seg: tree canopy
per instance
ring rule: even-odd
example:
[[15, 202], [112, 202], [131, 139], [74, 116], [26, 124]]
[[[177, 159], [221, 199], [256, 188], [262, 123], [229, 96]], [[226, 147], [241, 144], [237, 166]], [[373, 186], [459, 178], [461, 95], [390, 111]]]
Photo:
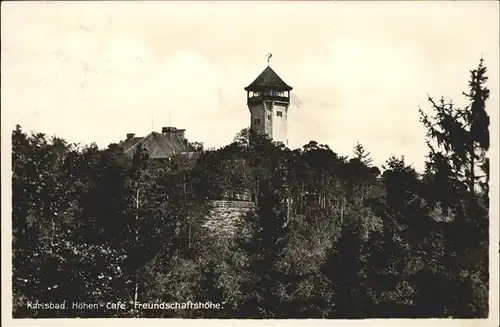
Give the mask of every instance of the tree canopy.
[[[138, 148], [132, 158], [127, 157], [117, 144], [101, 150], [94, 144], [83, 147], [42, 133], [27, 134], [18, 125], [12, 133], [13, 317], [113, 317], [266, 318], [472, 317], [488, 317], [489, 173], [489, 118], [486, 108], [489, 93], [483, 60], [472, 70], [464, 108], [429, 96], [431, 112], [420, 108], [421, 122], [426, 127], [429, 150], [425, 172], [419, 173], [401, 157], [391, 156], [381, 168], [374, 166], [370, 153], [358, 142], [351, 156], [341, 156], [325, 145], [312, 141], [300, 148], [292, 150], [246, 128], [237, 134], [232, 143], [219, 149], [203, 149], [202, 143], [193, 143], [201, 153], [193, 163], [179, 155], [161, 163], [150, 159], [146, 150]], [[227, 220], [228, 213], [215, 210], [213, 200], [253, 201], [255, 208], [240, 214], [237, 222]], [[216, 309], [200, 310], [193, 306], [164, 309], [141, 310], [137, 304], [184, 303], [219, 303]], [[207, 229], [207, 223], [215, 219], [236, 226], [235, 236], [222, 236]], [[110, 303], [119, 301], [126, 304], [126, 309], [116, 310], [102, 306], [91, 310], [73, 307], [69, 303]], [[66, 310], [38, 310], [28, 307], [27, 302], [68, 303]]]

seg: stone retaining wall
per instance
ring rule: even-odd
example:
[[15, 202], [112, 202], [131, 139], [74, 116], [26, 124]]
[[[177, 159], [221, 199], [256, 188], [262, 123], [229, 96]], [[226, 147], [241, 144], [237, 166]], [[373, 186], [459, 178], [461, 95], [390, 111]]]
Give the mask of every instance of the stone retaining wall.
[[212, 201], [213, 208], [212, 208], [208, 218], [204, 225], [204, 228], [208, 229], [213, 236], [220, 237], [233, 237], [236, 231], [238, 222], [242, 219], [242, 217], [255, 209], [255, 205], [253, 202], [243, 201], [239, 201], [220, 200], [216, 201]]
[[255, 204], [254, 202], [246, 201], [241, 201], [221, 200], [215, 200], [210, 202], [214, 205], [214, 207], [235, 208], [255, 208]]

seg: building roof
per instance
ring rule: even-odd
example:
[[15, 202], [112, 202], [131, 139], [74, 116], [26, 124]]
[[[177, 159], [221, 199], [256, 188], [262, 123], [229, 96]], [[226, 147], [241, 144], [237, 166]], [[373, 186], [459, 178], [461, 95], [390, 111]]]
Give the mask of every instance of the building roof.
[[264, 91], [270, 89], [281, 91], [289, 91], [293, 89], [293, 88], [285, 83], [270, 66], [267, 66], [261, 73], [250, 85], [245, 88], [246, 91]]
[[134, 151], [139, 145], [148, 150], [150, 158], [155, 159], [163, 159], [171, 157], [174, 153], [189, 153], [194, 151], [183, 135], [184, 130], [177, 130], [167, 133], [152, 132], [148, 135], [144, 137], [137, 137], [131, 136], [119, 143], [126, 155], [133, 155]]

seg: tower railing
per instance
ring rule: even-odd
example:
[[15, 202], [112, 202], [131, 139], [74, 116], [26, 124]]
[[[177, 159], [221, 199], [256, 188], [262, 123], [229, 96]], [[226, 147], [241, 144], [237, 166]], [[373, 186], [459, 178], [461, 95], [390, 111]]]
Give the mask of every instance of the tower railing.
[[290, 98], [286, 96], [280, 96], [268, 94], [262, 94], [264, 95], [250, 96], [248, 97], [247, 102], [249, 104], [256, 104], [260, 103], [265, 100], [268, 100], [277, 101], [290, 103]]

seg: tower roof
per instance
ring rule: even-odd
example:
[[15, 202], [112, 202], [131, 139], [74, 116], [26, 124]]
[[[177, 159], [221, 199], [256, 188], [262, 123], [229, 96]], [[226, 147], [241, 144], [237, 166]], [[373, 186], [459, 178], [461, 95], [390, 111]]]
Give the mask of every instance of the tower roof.
[[249, 86], [245, 87], [245, 91], [264, 91], [270, 89], [274, 89], [280, 91], [289, 91], [293, 89], [293, 88], [285, 83], [276, 73], [270, 66], [267, 66], [261, 73]]

